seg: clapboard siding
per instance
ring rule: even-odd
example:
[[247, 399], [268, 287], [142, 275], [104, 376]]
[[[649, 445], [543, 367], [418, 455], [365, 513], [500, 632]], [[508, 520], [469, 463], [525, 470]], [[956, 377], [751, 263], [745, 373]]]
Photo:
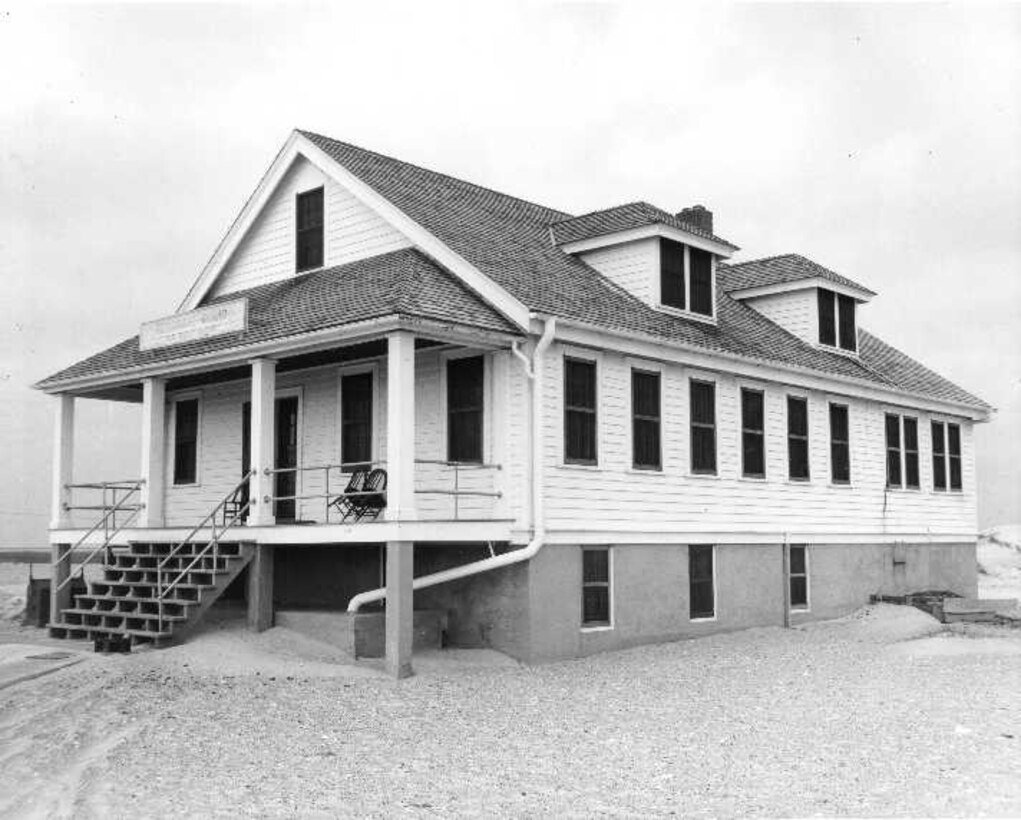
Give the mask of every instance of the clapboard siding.
[[816, 290], [814, 288], [759, 297], [744, 300], [744, 303], [755, 309], [775, 323], [797, 336], [811, 343], [818, 342], [818, 323]]
[[[515, 397], [528, 394], [520, 366], [504, 351], [487, 354], [486, 440], [484, 456], [504, 469], [461, 470], [459, 489], [504, 493], [504, 499], [461, 497], [458, 512], [462, 519], [515, 518], [522, 522], [527, 514], [527, 447], [521, 442], [528, 423], [520, 411], [528, 409]], [[250, 397], [250, 382], [246, 380], [168, 396], [168, 410], [178, 398], [200, 397], [200, 419], [198, 483], [188, 486], [173, 486], [173, 412], [167, 412], [165, 513], [167, 526], [196, 525], [241, 479], [241, 407]], [[340, 456], [340, 376], [370, 368], [376, 377], [374, 446], [377, 460], [386, 462], [387, 375], [385, 358], [341, 367], [324, 367], [278, 377], [277, 396], [299, 395], [299, 467], [314, 467], [338, 463]], [[442, 462], [446, 457], [445, 401], [443, 396], [445, 355], [438, 351], [420, 351], [416, 357], [415, 458]], [[441, 464], [417, 464], [415, 478], [416, 500], [421, 518], [444, 519], [454, 517], [453, 497], [425, 490], [454, 490], [454, 469]], [[327, 479], [323, 470], [299, 471], [298, 495], [336, 495], [346, 479], [334, 468]], [[325, 521], [325, 502], [322, 498], [298, 501], [298, 519]]]
[[[609, 351], [591, 352], [569, 349], [570, 354], [597, 359], [599, 407], [598, 428], [599, 465], [594, 468], [563, 465], [563, 347], [555, 344], [548, 355], [546, 390], [550, 398], [544, 431], [547, 527], [575, 531], [624, 530], [631, 534], [646, 531], [765, 533], [793, 532], [826, 534], [969, 533], [976, 528], [973, 445], [970, 423], [957, 418], [962, 427], [964, 492], [938, 494], [932, 490], [929, 414], [911, 413], [920, 419], [921, 490], [886, 490], [885, 481], [884, 407], [872, 402], [684, 367], [640, 362]], [[664, 468], [661, 473], [631, 470], [629, 383], [631, 365], [662, 370], [662, 429]], [[717, 384], [717, 476], [690, 475], [689, 379], [711, 379]], [[741, 476], [739, 391], [742, 386], [765, 390], [766, 479], [752, 479]], [[789, 481], [787, 475], [786, 398], [788, 394], [808, 396], [811, 480], [804, 482]], [[833, 486], [830, 480], [829, 400], [848, 404], [851, 445], [851, 486]]]
[[657, 238], [650, 238], [604, 248], [581, 254], [581, 259], [593, 267], [612, 281], [647, 303], [659, 303], [659, 294], [655, 287], [658, 281], [656, 275], [659, 269], [659, 246]]
[[301, 192], [324, 185], [325, 266], [338, 265], [408, 247], [412, 244], [397, 230], [353, 196], [350, 192], [303, 157], [299, 157], [284, 176], [275, 191], [226, 264], [210, 294], [210, 298], [295, 276], [295, 196]]

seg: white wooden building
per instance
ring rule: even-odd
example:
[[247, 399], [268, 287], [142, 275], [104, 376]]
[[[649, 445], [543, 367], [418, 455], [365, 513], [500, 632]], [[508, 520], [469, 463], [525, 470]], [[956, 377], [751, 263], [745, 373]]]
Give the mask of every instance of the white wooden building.
[[[106, 556], [110, 566], [103, 584], [75, 602], [66, 584], [54, 598], [53, 627], [58, 634], [169, 638], [182, 633], [237, 576], [245, 575], [251, 623], [264, 629], [280, 609], [363, 612], [386, 604], [386, 658], [395, 675], [409, 672], [414, 609], [441, 613], [448, 644], [494, 646], [526, 660], [541, 660], [725, 629], [839, 614], [877, 593], [938, 588], [975, 593], [976, 487], [973, 424], [989, 419], [989, 406], [859, 327], [874, 292], [797, 254], [732, 263], [737, 247], [715, 235], [711, 213], [699, 205], [672, 214], [641, 202], [575, 217], [308, 132], [290, 136], [227, 235], [172, 316], [142, 325], [139, 335], [44, 379], [37, 387], [58, 398], [51, 540], [60, 581], [66, 575], [68, 550]], [[143, 432], [140, 475], [102, 485], [76, 486], [72, 473], [75, 397], [140, 403]], [[355, 471], [384, 470], [386, 489], [349, 497], [383, 501], [358, 521], [340, 500]]]

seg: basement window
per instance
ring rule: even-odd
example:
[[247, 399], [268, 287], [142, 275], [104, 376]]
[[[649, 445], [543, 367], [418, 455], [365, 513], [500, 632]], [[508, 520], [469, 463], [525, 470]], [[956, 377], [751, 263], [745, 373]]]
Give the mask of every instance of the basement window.
[[707, 317], [714, 317], [713, 255], [707, 251], [664, 238], [660, 238], [660, 302], [663, 306]]
[[611, 570], [610, 551], [608, 547], [582, 548], [582, 628], [607, 627], [611, 626]]
[[817, 291], [818, 298], [819, 342], [823, 346], [833, 347], [852, 352], [857, 352], [856, 305], [854, 298], [820, 287]]
[[694, 620], [715, 618], [715, 582], [714, 555], [715, 549], [713, 545], [690, 545], [688, 549], [689, 557], [689, 619]]
[[807, 547], [803, 545], [790, 545], [789, 550], [789, 584], [790, 606], [792, 610], [808, 610], [808, 568]]
[[174, 407], [174, 452], [173, 481], [174, 485], [184, 485], [195, 484], [197, 480], [198, 429], [199, 425], [199, 399], [186, 399], [175, 402]]
[[320, 187], [297, 195], [296, 204], [296, 270], [298, 273], [322, 267], [324, 263], [324, 189]]
[[959, 492], [962, 488], [961, 451], [960, 425], [943, 422], [931, 422], [932, 440], [934, 490], [939, 491], [946, 491], [948, 487]]

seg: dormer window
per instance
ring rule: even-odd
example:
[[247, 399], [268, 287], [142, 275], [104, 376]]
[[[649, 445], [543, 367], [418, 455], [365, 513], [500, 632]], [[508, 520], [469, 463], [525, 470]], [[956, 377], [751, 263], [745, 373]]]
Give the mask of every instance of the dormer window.
[[855, 316], [856, 303], [852, 297], [823, 288], [817, 288], [818, 295], [819, 343], [829, 347], [836, 347], [851, 352], [857, 352], [857, 336]]
[[660, 302], [662, 306], [710, 317], [714, 316], [713, 281], [713, 267], [712, 254], [707, 251], [665, 238], [660, 238]]
[[297, 195], [296, 206], [296, 272], [301, 272], [322, 267], [324, 263], [324, 243], [323, 218], [324, 210], [323, 203], [324, 189], [320, 187]]

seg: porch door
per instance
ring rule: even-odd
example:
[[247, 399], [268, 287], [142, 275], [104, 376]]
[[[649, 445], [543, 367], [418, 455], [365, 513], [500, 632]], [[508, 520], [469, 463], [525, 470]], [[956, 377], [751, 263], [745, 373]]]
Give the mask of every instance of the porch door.
[[[298, 397], [277, 398], [276, 410], [275, 468], [280, 469], [298, 467]], [[275, 479], [275, 494], [276, 498], [295, 496], [298, 484], [296, 471], [277, 473]], [[275, 501], [274, 514], [277, 520], [294, 521], [297, 503], [293, 500]]]

